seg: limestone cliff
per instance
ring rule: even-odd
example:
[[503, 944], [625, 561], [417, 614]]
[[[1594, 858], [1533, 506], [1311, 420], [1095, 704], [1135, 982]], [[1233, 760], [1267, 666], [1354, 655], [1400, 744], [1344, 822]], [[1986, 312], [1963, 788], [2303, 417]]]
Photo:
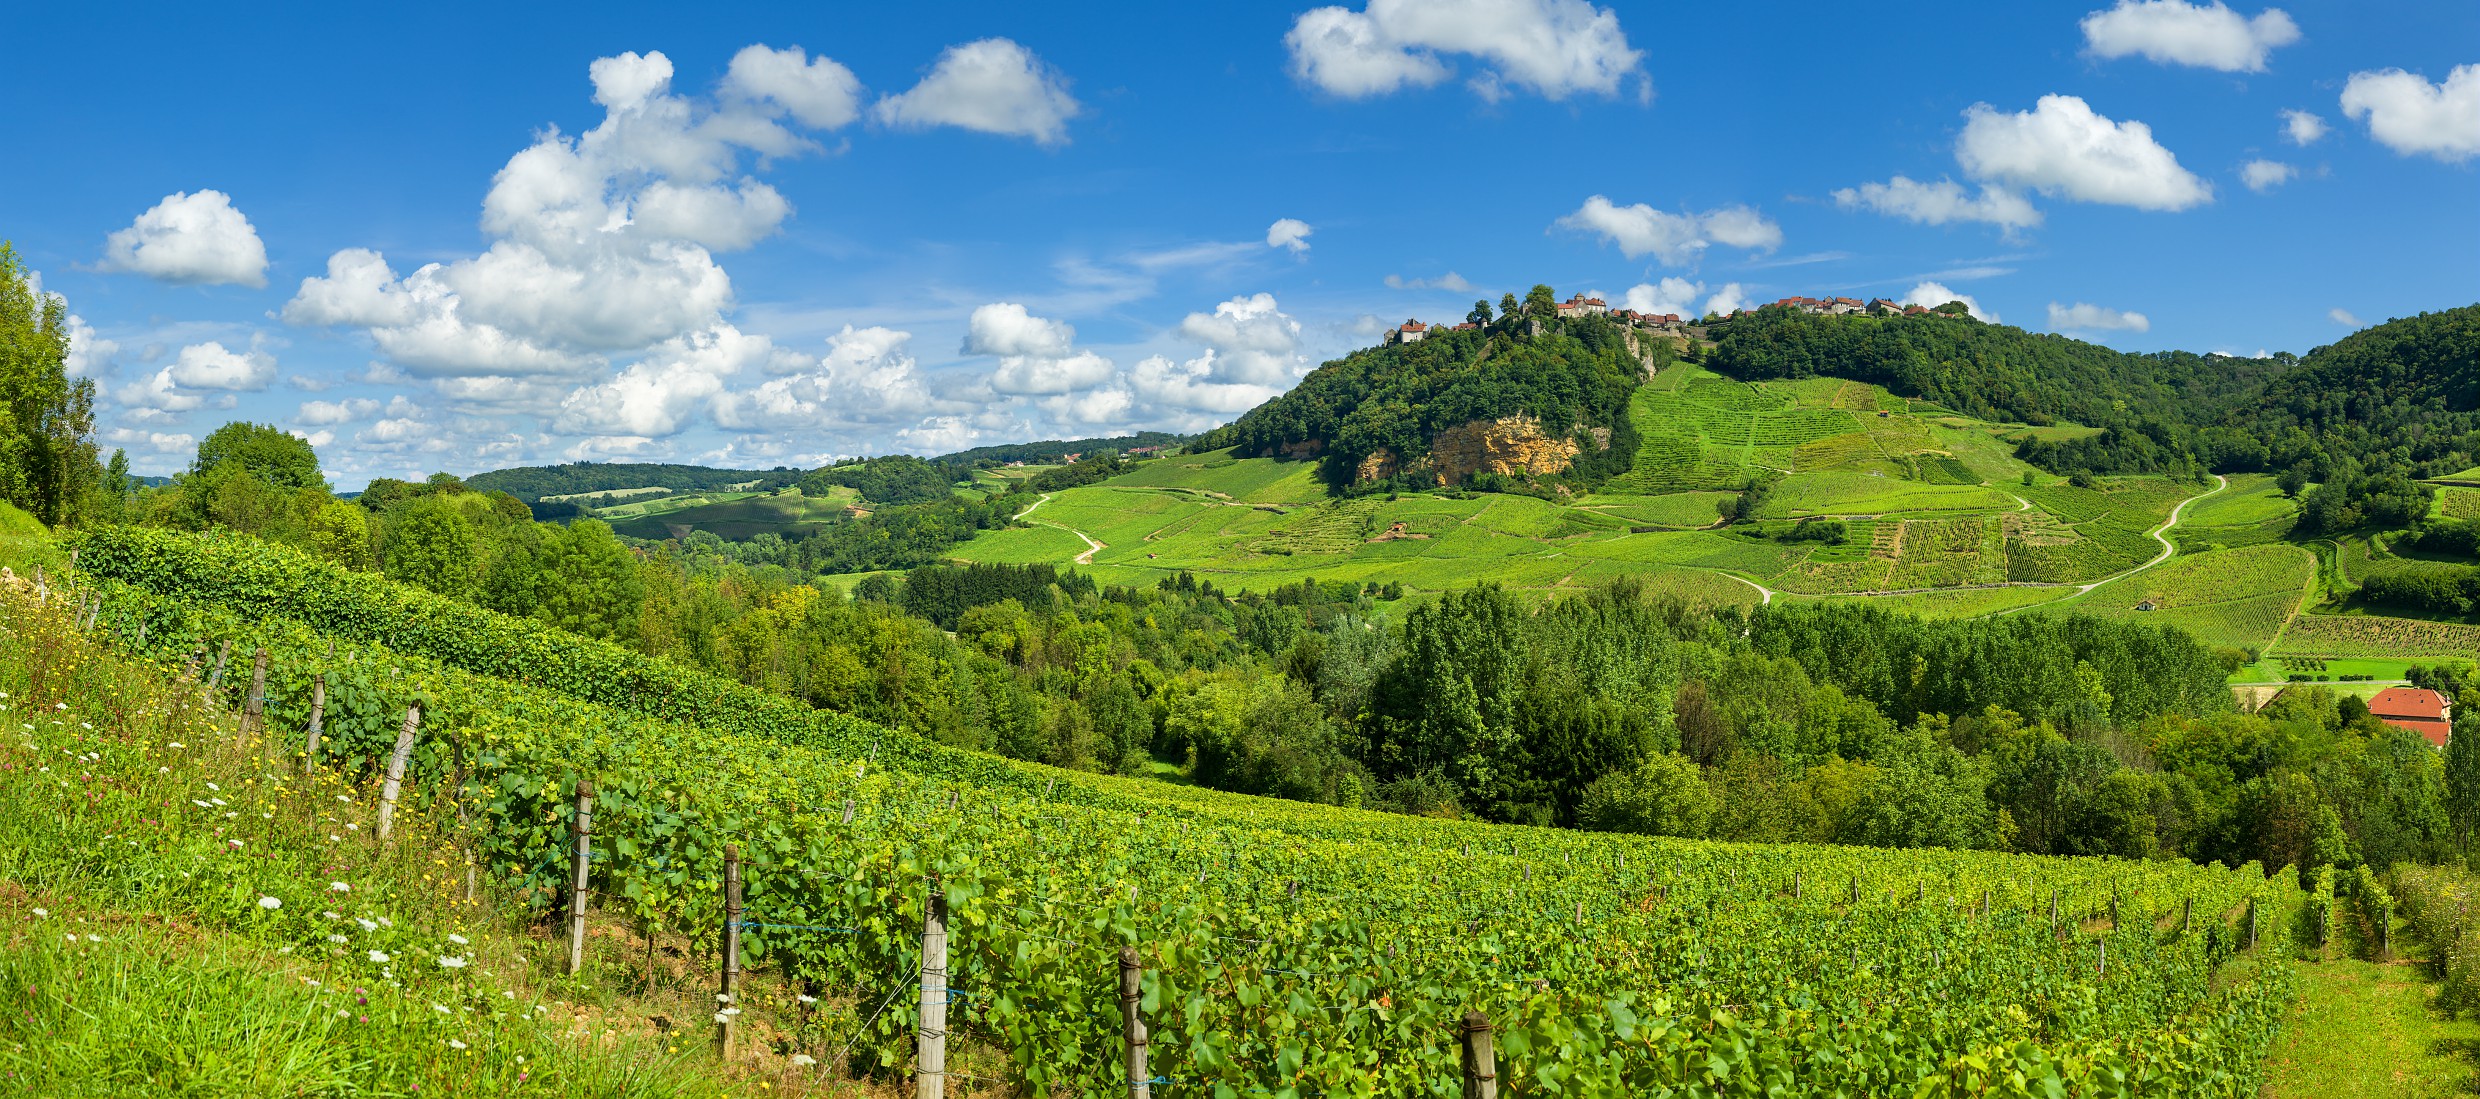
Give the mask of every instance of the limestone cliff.
[[1477, 471], [1506, 475], [1547, 475], [1565, 471], [1578, 453], [1578, 447], [1569, 439], [1547, 435], [1531, 416], [1518, 415], [1485, 421], [1474, 421], [1441, 431], [1431, 442], [1430, 465], [1440, 484], [1456, 484]]

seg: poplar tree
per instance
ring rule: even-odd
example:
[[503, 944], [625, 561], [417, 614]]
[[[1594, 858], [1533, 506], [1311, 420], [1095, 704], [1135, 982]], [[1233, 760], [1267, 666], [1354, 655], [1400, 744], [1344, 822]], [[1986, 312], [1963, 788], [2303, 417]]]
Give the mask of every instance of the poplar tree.
[[66, 369], [71, 340], [63, 298], [35, 290], [31, 274], [8, 243], [0, 241], [0, 499], [24, 509], [49, 526], [69, 525], [92, 519], [104, 475], [93, 437], [94, 383], [88, 378], [70, 379]]

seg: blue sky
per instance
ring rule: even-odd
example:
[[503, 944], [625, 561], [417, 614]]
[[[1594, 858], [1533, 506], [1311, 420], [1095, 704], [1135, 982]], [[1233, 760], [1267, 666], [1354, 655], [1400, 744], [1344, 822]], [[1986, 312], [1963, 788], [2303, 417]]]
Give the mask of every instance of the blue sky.
[[1738, 22], [1698, 9], [1561, 0], [1354, 1], [1348, 7], [944, 4], [934, 20], [897, 6], [294, 9], [253, 14], [60, 4], [16, 13], [18, 86], [54, 90], [1, 118], [0, 229], [78, 319], [76, 367], [99, 381], [102, 435], [148, 473], [176, 470], [205, 432], [232, 418], [271, 422], [313, 438], [335, 483], [575, 458], [755, 464], [1219, 423], [1406, 316], [1436, 321], [1537, 282], [1669, 310], [1807, 294], [1966, 299], [2004, 322], [2140, 349], [2308, 352], [2362, 323], [2480, 300], [2480, 11], [2468, 3], [2194, 7], [2177, 0], [1870, 10], [1826, 5]]

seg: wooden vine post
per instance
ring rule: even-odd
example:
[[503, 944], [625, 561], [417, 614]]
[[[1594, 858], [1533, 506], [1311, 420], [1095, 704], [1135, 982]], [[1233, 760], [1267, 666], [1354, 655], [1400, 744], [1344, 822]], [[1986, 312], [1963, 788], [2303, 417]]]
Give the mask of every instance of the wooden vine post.
[[2183, 936], [2189, 933], [2192, 921], [2193, 907], [2193, 899], [2192, 895], [2184, 899], [2180, 930], [2180, 934]]
[[740, 983], [741, 960], [740, 935], [743, 890], [740, 849], [736, 843], [726, 843], [724, 847], [723, 899], [725, 919], [722, 943], [721, 983], [719, 1000], [717, 1045], [719, 1057], [728, 1060], [737, 1053], [737, 999]]
[[1148, 1066], [1148, 1032], [1140, 1012], [1142, 969], [1138, 953], [1134, 946], [1123, 946], [1119, 956], [1119, 988], [1122, 1007], [1128, 1094], [1132, 1099], [1151, 1099], [1151, 1075]]
[[574, 976], [582, 971], [585, 937], [585, 925], [590, 865], [591, 819], [594, 790], [592, 781], [581, 778], [576, 785], [573, 824], [575, 839], [571, 873], [571, 893], [569, 907], [570, 939], [567, 973]]
[[395, 808], [401, 791], [403, 774], [418, 731], [421, 710], [420, 703], [410, 703], [391, 754], [383, 787], [377, 827], [377, 837], [383, 844], [390, 839]]
[[305, 775], [315, 771], [318, 760], [327, 692], [326, 674], [321, 671], [313, 676], [313, 698], [307, 730], [304, 771]]
[[242, 729], [244, 739], [263, 732], [265, 685], [270, 655], [264, 647], [256, 647], [254, 656], [250, 688], [245, 700]]
[[1494, 1028], [1479, 1010], [1470, 1010], [1463, 1016], [1461, 1028], [1463, 1079], [1462, 1091], [1463, 1099], [1496, 1099], [1498, 1091], [1494, 1046]]
[[232, 645], [231, 640], [225, 639], [217, 652], [212, 671], [206, 685], [211, 690], [220, 686]]
[[916, 1099], [944, 1099], [946, 1012], [949, 992], [945, 901], [942, 886], [933, 878], [925, 902], [925, 915], [921, 943], [920, 995], [918, 1017], [916, 1069]]

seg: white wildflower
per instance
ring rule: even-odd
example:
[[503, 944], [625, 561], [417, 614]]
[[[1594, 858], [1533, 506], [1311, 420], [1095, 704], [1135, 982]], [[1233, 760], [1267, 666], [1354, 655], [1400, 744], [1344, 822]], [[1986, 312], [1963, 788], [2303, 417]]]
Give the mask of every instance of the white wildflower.
[[387, 963], [390, 959], [390, 955], [378, 950], [369, 950], [368, 957], [371, 962], [381, 964]]
[[805, 1054], [795, 1054], [791, 1059], [791, 1063], [797, 1067], [810, 1067], [816, 1064], [815, 1058]]
[[449, 1039], [448, 1044], [451, 1048], [459, 1050], [464, 1050], [468, 1048], [466, 1044], [459, 1040], [455, 1039]]
[[35, 908], [31, 910], [36, 917], [41, 918], [48, 917], [49, 914], [47, 910], [42, 908]]
[[339, 882], [331, 882], [329, 888], [333, 892], [349, 892], [350, 888], [347, 883]]
[[446, 936], [448, 940], [460, 946], [469, 945], [469, 941], [464, 937], [458, 934], [452, 933]]
[[262, 896], [257, 903], [263, 909], [273, 911], [281, 908], [282, 903], [279, 899], [272, 896]]
[[453, 969], [465, 967], [468, 963], [467, 959], [460, 957], [441, 956], [438, 961], [442, 967]]

